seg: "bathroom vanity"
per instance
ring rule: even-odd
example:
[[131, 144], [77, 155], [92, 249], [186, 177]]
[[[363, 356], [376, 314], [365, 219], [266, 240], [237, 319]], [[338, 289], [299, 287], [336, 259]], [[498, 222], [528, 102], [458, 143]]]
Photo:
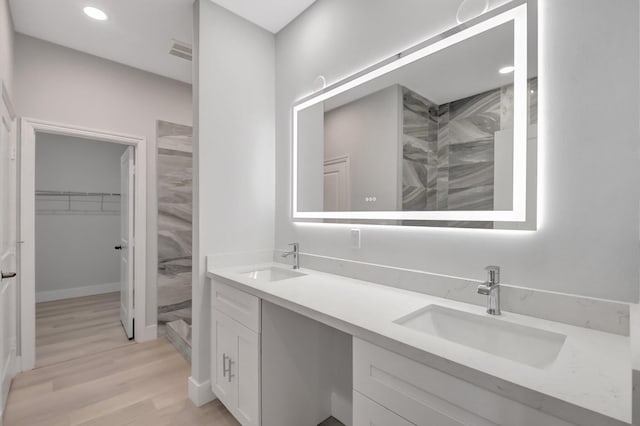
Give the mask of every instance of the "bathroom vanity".
[[[446, 280], [457, 282], [444, 287], [445, 274], [412, 281], [414, 292], [402, 288], [400, 273], [389, 274], [379, 281], [387, 286], [309, 269], [292, 269], [277, 263], [234, 262], [234, 265], [208, 260], [208, 285], [211, 285], [211, 389], [244, 426], [315, 426], [331, 415], [348, 426], [622, 426], [631, 423], [632, 369], [629, 342], [628, 313], [608, 302], [510, 286], [510, 304], [496, 304], [498, 280], [491, 280], [479, 290], [494, 301], [489, 310], [475, 304], [477, 282], [472, 289], [451, 275], [471, 276], [455, 262], [476, 264], [477, 250], [460, 259], [455, 256], [456, 245], [447, 245], [445, 266], [427, 258], [423, 266], [418, 259], [412, 267], [446, 274]], [[348, 224], [350, 249], [360, 250], [360, 230], [350, 226], [383, 225], [386, 234], [396, 227], [482, 228], [487, 233], [504, 230], [535, 232], [541, 223], [537, 210], [544, 200], [538, 195], [538, 32], [536, 0], [511, 0], [295, 101], [290, 112], [290, 220], [297, 223], [289, 235], [310, 235], [305, 228]], [[402, 259], [380, 266], [380, 257], [400, 246], [392, 239], [376, 242], [376, 250], [359, 254], [360, 272], [369, 267], [401, 269]], [[313, 247], [307, 257], [323, 258], [324, 270], [349, 275], [343, 266], [352, 255], [341, 244], [339, 253], [326, 257], [331, 247], [320, 250], [325, 256], [315, 253]], [[432, 234], [424, 234], [424, 245], [417, 236], [402, 253], [420, 254]], [[523, 271], [542, 279], [534, 257], [519, 260], [519, 263], [533, 262]], [[598, 331], [595, 322], [613, 323], [612, 332]], [[378, 280], [370, 268], [366, 274], [350, 274], [359, 278]], [[607, 315], [599, 315], [590, 306], [607, 306]], [[296, 244], [291, 252], [297, 268], [300, 254]], [[527, 315], [513, 313], [514, 306], [526, 306]], [[544, 299], [547, 303], [529, 304], [527, 299]], [[502, 259], [509, 248], [491, 255]], [[270, 251], [264, 259], [275, 259]]]
[[498, 317], [488, 315], [482, 307], [306, 269], [294, 271], [284, 264], [260, 264], [207, 270], [211, 286], [211, 354], [212, 390], [243, 425], [313, 426], [332, 414], [347, 425], [516, 425], [520, 426], [619, 425], [631, 423], [630, 338], [506, 312]]

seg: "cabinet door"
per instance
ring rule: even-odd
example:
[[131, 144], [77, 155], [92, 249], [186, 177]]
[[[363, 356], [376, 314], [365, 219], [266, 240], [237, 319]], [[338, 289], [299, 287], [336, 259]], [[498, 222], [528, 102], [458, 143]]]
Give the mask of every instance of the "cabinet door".
[[[217, 310], [212, 310], [211, 342], [212, 346], [211, 351], [212, 356], [211, 361], [212, 387], [213, 392], [223, 403], [230, 411], [236, 404], [237, 395], [236, 390], [236, 382], [237, 372], [233, 365], [233, 361], [236, 357], [235, 345], [236, 341], [234, 321]], [[231, 374], [230, 370], [236, 372]]]
[[415, 426], [414, 424], [401, 417], [373, 401], [356, 391], [353, 391], [353, 426]]
[[260, 374], [260, 336], [256, 333], [252, 331], [240, 324], [236, 323], [235, 331], [236, 347], [236, 354], [233, 360], [232, 369], [233, 381], [235, 381], [237, 394], [235, 410], [237, 418], [243, 426], [260, 426], [260, 391], [261, 387]]
[[212, 333], [211, 340], [212, 344], [211, 353], [212, 390], [237, 420], [244, 426], [260, 426], [260, 335], [254, 332], [220, 311], [212, 309]]

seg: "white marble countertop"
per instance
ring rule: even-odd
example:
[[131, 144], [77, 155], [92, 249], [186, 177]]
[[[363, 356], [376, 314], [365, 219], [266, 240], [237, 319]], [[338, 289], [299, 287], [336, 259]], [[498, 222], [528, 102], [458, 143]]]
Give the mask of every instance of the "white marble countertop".
[[567, 336], [564, 346], [553, 364], [544, 368], [536, 368], [464, 346], [399, 325], [392, 321], [432, 304], [486, 316], [484, 308], [468, 304], [311, 270], [301, 269], [305, 276], [270, 282], [253, 279], [241, 273], [273, 266], [286, 269], [286, 265], [270, 263], [208, 270], [208, 277], [218, 279], [263, 299], [394, 351], [496, 392], [577, 424], [605, 426], [631, 423], [631, 396], [632, 392], [630, 338], [506, 312], [496, 319], [563, 334]]

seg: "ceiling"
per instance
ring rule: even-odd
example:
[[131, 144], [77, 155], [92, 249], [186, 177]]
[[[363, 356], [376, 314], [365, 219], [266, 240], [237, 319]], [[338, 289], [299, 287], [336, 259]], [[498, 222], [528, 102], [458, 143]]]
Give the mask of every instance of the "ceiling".
[[267, 30], [275, 34], [283, 28], [316, 1], [314, 0], [211, 0], [215, 3]]
[[[192, 44], [193, 13], [192, 8], [193, 0], [9, 0], [15, 27], [18, 32], [110, 60], [187, 83], [191, 82], [191, 62], [169, 55], [168, 50], [171, 39]], [[274, 33], [280, 30], [316, 0], [211, 0], [215, 3]], [[81, 9], [88, 5], [100, 8], [108, 14], [109, 20], [104, 22], [94, 21], [85, 16]]]

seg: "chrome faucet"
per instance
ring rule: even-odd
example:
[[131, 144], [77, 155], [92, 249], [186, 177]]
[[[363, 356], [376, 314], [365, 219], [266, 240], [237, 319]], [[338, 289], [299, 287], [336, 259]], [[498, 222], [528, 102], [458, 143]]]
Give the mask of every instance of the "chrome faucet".
[[482, 284], [478, 286], [477, 293], [488, 296], [487, 301], [487, 313], [490, 315], [501, 315], [500, 302], [500, 268], [497, 266], [488, 266], [484, 269], [488, 272], [488, 280]]
[[288, 245], [293, 247], [293, 249], [292, 250], [283, 254], [282, 255], [283, 258], [287, 258], [289, 256], [293, 256], [293, 268], [294, 270], [299, 269], [299, 243], [292, 243]]

